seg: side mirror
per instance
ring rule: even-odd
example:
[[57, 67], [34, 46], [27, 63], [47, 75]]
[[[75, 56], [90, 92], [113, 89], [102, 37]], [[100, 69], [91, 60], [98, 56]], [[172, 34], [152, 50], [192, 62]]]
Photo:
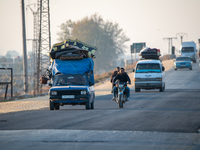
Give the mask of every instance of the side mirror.
[[162, 71], [165, 71], [165, 67], [162, 66]]
[[95, 85], [91, 82], [89, 82], [89, 86], [92, 86]]
[[135, 69], [133, 69], [133, 72], [135, 72]]
[[49, 86], [52, 87], [52, 83], [49, 83]]

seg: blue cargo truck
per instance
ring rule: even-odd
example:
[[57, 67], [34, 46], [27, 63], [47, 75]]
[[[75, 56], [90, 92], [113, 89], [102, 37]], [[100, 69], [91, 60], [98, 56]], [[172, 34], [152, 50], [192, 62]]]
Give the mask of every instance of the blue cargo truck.
[[93, 47], [77, 40], [66, 40], [60, 43], [54, 44], [50, 52], [51, 61], [51, 65], [49, 68], [49, 75], [48, 73], [50, 83], [49, 84], [51, 87], [49, 91], [49, 110], [59, 110], [60, 106], [69, 105], [85, 105], [85, 109], [94, 109], [95, 93], [94, 86], [93, 88], [94, 82], [94, 63], [92, 58], [95, 58], [94, 52], [98, 49], [95, 47]]

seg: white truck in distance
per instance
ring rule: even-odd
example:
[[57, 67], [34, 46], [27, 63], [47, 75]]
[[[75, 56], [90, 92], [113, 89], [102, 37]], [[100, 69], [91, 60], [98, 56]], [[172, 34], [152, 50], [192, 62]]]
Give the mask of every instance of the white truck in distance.
[[191, 41], [189, 42], [182, 42], [181, 46], [180, 47], [180, 51], [179, 51], [181, 54], [181, 56], [185, 56], [190, 57], [193, 62], [196, 63], [197, 57], [197, 51], [195, 42]]

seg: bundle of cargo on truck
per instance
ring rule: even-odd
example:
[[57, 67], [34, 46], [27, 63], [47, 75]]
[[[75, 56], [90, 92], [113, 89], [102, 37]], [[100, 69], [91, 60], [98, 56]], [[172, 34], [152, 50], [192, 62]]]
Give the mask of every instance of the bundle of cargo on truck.
[[75, 59], [92, 58], [95, 58], [94, 52], [98, 49], [97, 48], [93, 46], [87, 44], [76, 39], [77, 40], [74, 40], [68, 39], [64, 41], [59, 43], [54, 44], [51, 49], [49, 53], [52, 60], [53, 59], [60, 59], [64, 60]]
[[146, 47], [140, 51], [139, 56], [143, 57], [141, 58], [144, 59], [159, 59], [160, 55], [161, 57], [160, 50], [161, 49], [153, 48]]

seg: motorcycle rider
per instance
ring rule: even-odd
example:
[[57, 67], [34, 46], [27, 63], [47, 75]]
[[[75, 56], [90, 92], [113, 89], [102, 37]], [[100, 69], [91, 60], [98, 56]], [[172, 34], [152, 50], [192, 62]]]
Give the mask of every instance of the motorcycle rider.
[[116, 67], [116, 69], [112, 74], [110, 77], [110, 81], [112, 84], [112, 88], [111, 93], [113, 93], [113, 89], [115, 85], [115, 83], [113, 83], [113, 80], [117, 75], [120, 70], [120, 67]]
[[[127, 84], [127, 80], [130, 85], [131, 83], [131, 81], [128, 75], [125, 71], [124, 68], [120, 68], [120, 71], [114, 79], [113, 82], [114, 84], [116, 80], [119, 80], [121, 82], [126, 82]], [[129, 101], [130, 91], [130, 89], [127, 85], [125, 91], [125, 92], [127, 99], [127, 101]], [[114, 92], [113, 91], [114, 95], [114, 98], [113, 96], [112, 100], [116, 100], [116, 96], [117, 92], [116, 94], [117, 90], [117, 87], [115, 86], [113, 90]]]

